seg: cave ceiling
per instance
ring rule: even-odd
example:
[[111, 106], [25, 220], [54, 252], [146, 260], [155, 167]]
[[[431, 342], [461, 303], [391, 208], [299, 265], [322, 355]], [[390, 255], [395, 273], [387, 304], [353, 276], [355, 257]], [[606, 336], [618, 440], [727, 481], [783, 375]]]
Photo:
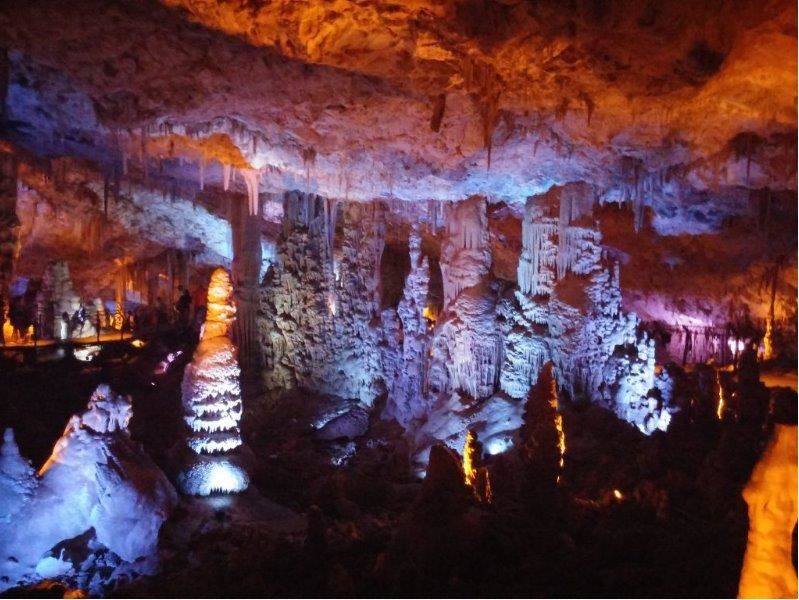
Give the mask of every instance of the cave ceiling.
[[556, 184], [582, 180], [595, 184], [600, 193], [612, 198], [627, 179], [658, 173], [691, 193], [745, 187], [796, 190], [796, 3], [787, 0], [702, 2], [463, 0], [206, 1], [202, 0], [125, 1], [79, 0], [75, 2], [8, 0], [0, 4], [0, 44], [7, 49], [7, 110], [4, 137], [40, 156], [74, 155], [106, 166], [146, 156], [163, 159], [176, 178], [222, 180], [222, 164], [258, 170], [263, 191], [303, 189], [337, 199], [458, 200], [480, 193], [493, 201], [519, 202]]

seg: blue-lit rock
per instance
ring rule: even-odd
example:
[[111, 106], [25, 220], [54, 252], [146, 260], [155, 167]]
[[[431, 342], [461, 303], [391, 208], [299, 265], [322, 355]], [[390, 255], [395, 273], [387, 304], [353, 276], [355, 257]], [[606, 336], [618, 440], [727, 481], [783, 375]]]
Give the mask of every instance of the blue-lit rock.
[[[169, 515], [176, 502], [175, 490], [160, 470], [131, 439], [127, 429], [132, 413], [130, 399], [114, 394], [107, 385], [101, 385], [94, 392], [84, 413], [72, 417], [48, 460], [34, 479], [20, 461], [12, 437], [7, 432], [2, 452], [0, 482], [6, 508], [12, 510], [0, 524], [0, 589], [69, 571], [73, 574], [93, 567], [90, 560], [77, 564], [66, 563], [47, 554], [54, 546], [93, 530], [90, 546], [105, 547], [118, 557], [118, 564], [138, 561], [133, 570], [144, 574], [156, 567], [155, 555], [160, 527]], [[107, 573], [99, 579], [108, 582]]]

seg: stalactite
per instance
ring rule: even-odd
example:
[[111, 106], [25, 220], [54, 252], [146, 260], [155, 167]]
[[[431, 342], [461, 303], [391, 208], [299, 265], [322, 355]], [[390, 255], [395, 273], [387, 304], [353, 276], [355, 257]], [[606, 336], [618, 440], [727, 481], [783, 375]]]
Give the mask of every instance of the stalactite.
[[250, 215], [258, 215], [260, 211], [259, 206], [259, 199], [260, 171], [253, 169], [241, 169], [240, 172], [246, 186], [248, 197], [248, 206]]
[[519, 263], [517, 275], [519, 288], [523, 294], [544, 295], [551, 293], [551, 270], [555, 267], [554, 256], [552, 241], [557, 231], [557, 225], [552, 222], [533, 222], [530, 215], [526, 214], [522, 224], [523, 248]]
[[478, 283], [487, 272], [490, 266], [491, 257], [489, 248], [485, 199], [477, 196], [461, 202], [447, 204], [445, 208], [446, 214], [445, 218], [447, 235], [442, 251], [440, 264], [444, 289], [444, 311], [451, 304], [462, 290]]
[[103, 208], [104, 214], [107, 219], [108, 216], [108, 205], [109, 185], [109, 181], [107, 173], [104, 174], [103, 193]]
[[310, 193], [310, 175], [311, 167], [315, 164], [316, 156], [316, 150], [312, 147], [302, 148], [301, 154], [305, 170], [305, 192]]
[[223, 164], [223, 190], [227, 192], [230, 188], [230, 186], [233, 169], [232, 165], [228, 164]]

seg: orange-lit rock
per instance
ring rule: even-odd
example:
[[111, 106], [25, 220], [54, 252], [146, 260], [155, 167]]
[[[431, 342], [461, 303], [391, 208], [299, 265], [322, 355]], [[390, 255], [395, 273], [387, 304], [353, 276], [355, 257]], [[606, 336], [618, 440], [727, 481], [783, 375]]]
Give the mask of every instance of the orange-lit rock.
[[777, 424], [771, 438], [743, 491], [743, 496], [748, 506], [749, 518], [749, 531], [746, 551], [742, 568], [738, 596], [742, 598], [795, 598], [797, 594], [797, 573], [793, 562], [792, 533], [797, 523], [797, 427]]

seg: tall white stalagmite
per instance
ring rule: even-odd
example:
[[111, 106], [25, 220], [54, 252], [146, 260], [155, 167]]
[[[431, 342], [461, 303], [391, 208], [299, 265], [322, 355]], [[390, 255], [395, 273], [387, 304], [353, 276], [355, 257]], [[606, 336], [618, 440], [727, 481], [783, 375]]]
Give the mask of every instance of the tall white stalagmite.
[[183, 493], [193, 495], [208, 495], [214, 493], [234, 493], [243, 491], [249, 484], [249, 477], [241, 464], [241, 457], [232, 452], [242, 445], [239, 428], [242, 406], [239, 378], [240, 374], [236, 350], [230, 338], [236, 311], [233, 301], [233, 289], [228, 273], [220, 267], [212, 275], [208, 291], [206, 320], [202, 328], [201, 339], [190, 364], [186, 367], [182, 385], [184, 419], [189, 428], [187, 443], [192, 453], [188, 466], [178, 475], [178, 485]]

